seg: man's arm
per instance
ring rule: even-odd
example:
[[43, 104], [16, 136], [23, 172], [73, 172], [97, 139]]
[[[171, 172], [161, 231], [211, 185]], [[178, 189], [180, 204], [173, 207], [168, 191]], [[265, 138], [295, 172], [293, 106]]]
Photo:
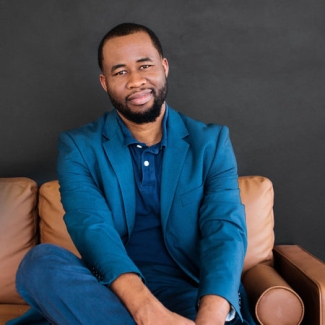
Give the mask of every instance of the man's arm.
[[218, 137], [215, 152], [209, 148], [214, 155], [205, 184], [205, 191], [200, 213], [200, 228], [201, 232], [200, 251], [201, 256], [199, 297], [200, 301], [199, 311], [197, 317], [197, 324], [203, 325], [224, 323], [232, 305], [240, 316], [238, 294], [241, 272], [246, 250], [246, 233], [245, 212], [239, 194], [238, 183], [237, 166], [229, 135], [228, 128], [223, 127]]
[[[128, 257], [120, 235], [116, 229], [113, 214], [99, 185], [99, 181], [94, 174], [95, 167], [89, 166], [89, 160], [94, 148], [82, 146], [82, 139], [73, 137], [68, 133], [63, 133], [60, 137], [58, 145], [59, 151], [57, 169], [60, 186], [61, 198], [65, 212], [64, 220], [67, 226], [68, 231], [73, 241], [89, 269], [95, 273], [101, 283], [110, 285], [112, 281], [118, 277], [121, 273], [132, 272], [141, 275], [139, 270]], [[117, 204], [119, 203], [118, 194], [111, 193], [115, 195]], [[107, 176], [105, 182], [112, 182]], [[116, 192], [114, 188], [112, 186], [112, 192]], [[93, 160], [98, 157], [92, 157]]]
[[230, 310], [230, 305], [227, 300], [219, 296], [215, 295], [207, 295], [202, 297], [199, 308], [197, 316], [195, 322], [196, 325], [224, 325], [227, 316]]
[[112, 283], [110, 287], [113, 292], [117, 295], [129, 311], [137, 325], [153, 325], [151, 324], [160, 325], [194, 325], [194, 322], [168, 310], [168, 309], [163, 306], [144, 284], [138, 275], [131, 273], [126, 273], [121, 275], [114, 281]]

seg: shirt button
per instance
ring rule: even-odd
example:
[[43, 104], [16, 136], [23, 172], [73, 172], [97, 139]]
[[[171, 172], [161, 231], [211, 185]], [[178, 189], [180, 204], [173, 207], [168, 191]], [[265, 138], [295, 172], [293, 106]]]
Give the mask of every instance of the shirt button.
[[137, 148], [142, 148], [142, 146], [141, 145], [137, 145]]
[[149, 161], [144, 161], [144, 166], [147, 166], [145, 167], [149, 166]]

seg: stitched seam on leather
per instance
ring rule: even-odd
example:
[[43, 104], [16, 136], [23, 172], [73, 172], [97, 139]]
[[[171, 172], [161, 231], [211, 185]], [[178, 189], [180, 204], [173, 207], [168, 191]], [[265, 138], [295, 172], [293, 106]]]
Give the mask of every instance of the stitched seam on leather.
[[[322, 293], [321, 292], [319, 284], [312, 278], [310, 278], [305, 271], [302, 270], [297, 264], [292, 261], [288, 259], [287, 255], [284, 253], [277, 251], [275, 252], [281, 256], [283, 260], [283, 263], [294, 266], [299, 272], [300, 274], [304, 276], [304, 277], [307, 281], [305, 282], [308, 282], [313, 286], [317, 287], [319, 293]], [[319, 307], [320, 315], [320, 321], [321, 321], [320, 325], [322, 325], [323, 321], [323, 312], [321, 306], [321, 295], [319, 294], [320, 298], [319, 299], [319, 303], [320, 309]], [[299, 248], [308, 253], [309, 256], [309, 254], [307, 251], [303, 249], [299, 246]]]

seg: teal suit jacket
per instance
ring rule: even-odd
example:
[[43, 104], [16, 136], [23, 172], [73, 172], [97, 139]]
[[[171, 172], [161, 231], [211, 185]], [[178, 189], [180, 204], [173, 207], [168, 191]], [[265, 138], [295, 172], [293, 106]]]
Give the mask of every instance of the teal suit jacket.
[[[245, 212], [240, 200], [236, 162], [227, 127], [216, 125], [209, 125], [196, 121], [168, 108], [167, 133], [167, 144], [163, 156], [161, 190], [161, 219], [164, 238], [168, 251], [180, 267], [198, 284], [199, 290], [198, 299], [205, 294], [215, 294], [226, 298], [239, 313], [238, 294], [240, 279], [246, 248], [246, 235]], [[126, 254], [125, 245], [130, 237], [135, 221], [135, 185], [130, 152], [124, 141], [123, 135], [117, 120], [117, 112], [113, 110], [92, 123], [60, 135], [58, 147], [59, 153], [57, 169], [63, 206], [66, 212], [64, 219], [72, 239], [88, 266], [103, 284], [109, 284], [121, 274], [127, 272], [134, 272], [142, 276], [140, 271]]]

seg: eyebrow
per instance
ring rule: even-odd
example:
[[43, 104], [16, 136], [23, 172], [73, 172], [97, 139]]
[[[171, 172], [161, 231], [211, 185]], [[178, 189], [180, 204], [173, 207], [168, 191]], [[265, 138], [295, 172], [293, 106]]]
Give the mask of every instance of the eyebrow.
[[136, 61], [137, 62], [147, 62], [148, 61], [153, 62], [151, 58], [147, 57], [143, 58], [142, 58]]
[[[145, 58], [141, 58], [136, 61], [137, 63], [146, 62], [153, 62], [153, 60], [152, 59], [148, 57], [143, 57]], [[116, 70], [117, 69], [122, 68], [126, 66], [126, 64], [117, 64], [115, 65], [111, 68], [111, 70], [112, 72]]]

